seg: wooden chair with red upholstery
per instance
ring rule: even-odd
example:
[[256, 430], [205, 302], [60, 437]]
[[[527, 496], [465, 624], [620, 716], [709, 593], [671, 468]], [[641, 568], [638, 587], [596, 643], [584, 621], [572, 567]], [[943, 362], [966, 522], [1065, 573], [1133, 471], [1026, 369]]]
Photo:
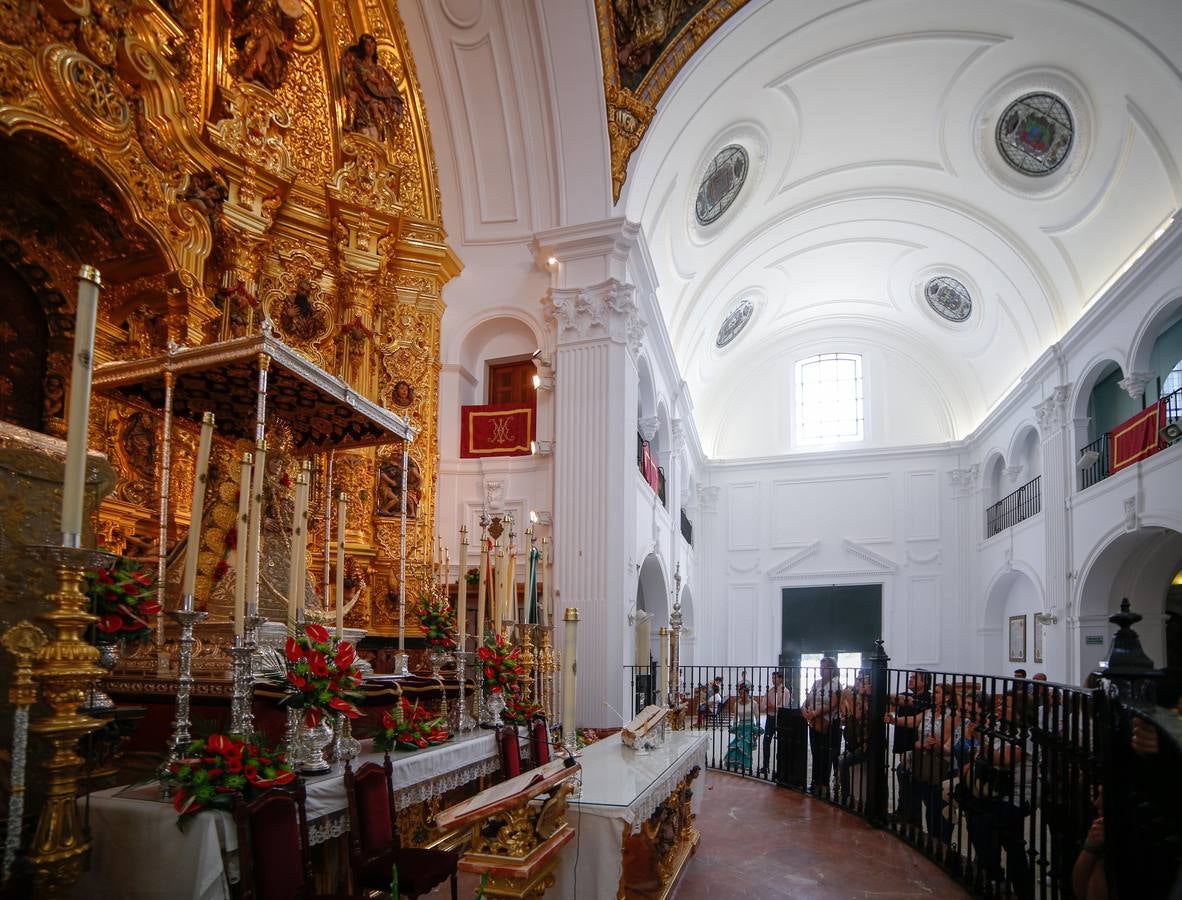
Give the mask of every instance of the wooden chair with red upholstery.
[[496, 742], [499, 750], [502, 769], [502, 779], [506, 780], [520, 775], [523, 770], [521, 751], [517, 729], [515, 725], [500, 725], [496, 731]]
[[392, 764], [388, 753], [383, 764], [365, 763], [354, 773], [350, 765], [346, 764], [344, 778], [350, 820], [349, 857], [354, 889], [390, 891], [393, 867], [397, 866], [399, 893], [414, 899], [430, 891], [450, 877], [452, 900], [457, 898], [457, 880], [458, 852], [440, 850], [401, 847], [391, 778]]
[[530, 726], [530, 739], [531, 757], [535, 767], [541, 767], [551, 760], [550, 746], [550, 735], [544, 716], [535, 716]]
[[238, 900], [308, 900], [339, 895], [318, 895], [313, 886], [308, 827], [305, 806], [305, 788], [302, 781], [297, 781], [289, 786], [273, 788], [264, 792], [249, 803], [240, 801], [233, 810], [238, 842], [239, 876]]

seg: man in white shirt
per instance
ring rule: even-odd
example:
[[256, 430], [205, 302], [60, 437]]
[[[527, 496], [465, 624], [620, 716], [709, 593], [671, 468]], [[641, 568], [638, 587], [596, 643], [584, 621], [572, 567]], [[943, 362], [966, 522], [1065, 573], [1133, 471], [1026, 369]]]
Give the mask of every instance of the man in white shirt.
[[838, 712], [841, 688], [836, 661], [828, 656], [820, 660], [820, 677], [813, 683], [801, 708], [803, 716], [808, 723], [810, 749], [812, 756], [812, 782], [808, 792], [817, 794], [821, 799], [828, 799], [833, 762], [840, 744], [840, 729], [833, 725]]

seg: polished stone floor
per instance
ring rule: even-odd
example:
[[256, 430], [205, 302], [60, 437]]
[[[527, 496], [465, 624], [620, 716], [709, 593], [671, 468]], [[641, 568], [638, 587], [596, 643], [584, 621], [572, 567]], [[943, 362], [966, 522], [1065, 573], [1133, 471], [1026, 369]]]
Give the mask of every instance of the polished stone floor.
[[[705, 773], [703, 807], [698, 823], [703, 840], [672, 895], [673, 900], [758, 900], [839, 900], [927, 898], [958, 900], [969, 896], [936, 866], [886, 832], [873, 829], [855, 817], [825, 803], [762, 782], [711, 770]], [[460, 897], [472, 897], [477, 881], [469, 876], [460, 876]], [[447, 897], [451, 892], [443, 884], [427, 897]]]

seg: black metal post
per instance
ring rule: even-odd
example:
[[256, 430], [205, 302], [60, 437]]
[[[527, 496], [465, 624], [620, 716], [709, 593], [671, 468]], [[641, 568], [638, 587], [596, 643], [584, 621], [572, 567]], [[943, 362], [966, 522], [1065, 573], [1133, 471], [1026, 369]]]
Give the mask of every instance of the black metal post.
[[885, 652], [883, 639], [876, 640], [876, 648], [869, 658], [872, 689], [867, 741], [866, 780], [866, 817], [874, 827], [882, 827], [886, 824], [889, 771], [888, 749], [884, 719], [888, 705], [889, 674], [888, 670], [889, 658]]

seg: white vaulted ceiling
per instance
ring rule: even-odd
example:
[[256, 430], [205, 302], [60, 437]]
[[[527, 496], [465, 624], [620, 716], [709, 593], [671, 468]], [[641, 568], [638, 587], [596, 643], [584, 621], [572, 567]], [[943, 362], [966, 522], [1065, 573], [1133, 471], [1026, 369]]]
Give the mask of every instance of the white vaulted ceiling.
[[[911, 444], [960, 438], [975, 426], [1033, 360], [1064, 333], [1116, 272], [1182, 203], [1182, 3], [1174, 0], [752, 0], [689, 60], [664, 97], [632, 163], [617, 210], [643, 226], [659, 280], [658, 296], [668, 334], [694, 400], [694, 415], [705, 452], [720, 457], [772, 454], [792, 449], [787, 385], [793, 360], [820, 351], [854, 351], [865, 355], [869, 444]], [[501, 246], [524, 241], [532, 231], [611, 215], [602, 83], [592, 0], [418, 0], [411, 28], [439, 155], [447, 221], [469, 268], [447, 300], [477, 303], [496, 280], [474, 275], [471, 260], [528, 269], [526, 254]], [[1033, 178], [1008, 171], [991, 143], [998, 113], [1007, 101], [1042, 88], [1064, 97], [1074, 114], [1077, 140], [1067, 161], [1051, 176]], [[731, 142], [748, 149], [752, 168], [736, 204], [716, 224], [699, 228], [692, 213], [697, 184], [714, 153]], [[926, 308], [917, 289], [932, 274], [954, 274], [973, 291], [974, 313], [965, 325], [952, 326]], [[727, 311], [744, 295], [755, 299], [756, 313], [740, 337], [720, 352], [713, 341]]]

